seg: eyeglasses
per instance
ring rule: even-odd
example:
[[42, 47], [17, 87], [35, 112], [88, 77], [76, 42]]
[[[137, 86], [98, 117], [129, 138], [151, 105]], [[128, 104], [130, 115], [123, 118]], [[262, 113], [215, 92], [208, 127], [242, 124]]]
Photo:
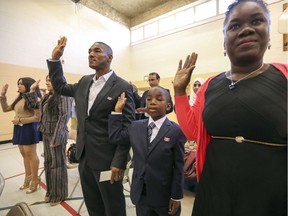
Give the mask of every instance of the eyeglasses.
[[201, 87], [201, 84], [198, 84], [196, 83], [195, 82], [194, 87], [198, 87], [196, 86]]

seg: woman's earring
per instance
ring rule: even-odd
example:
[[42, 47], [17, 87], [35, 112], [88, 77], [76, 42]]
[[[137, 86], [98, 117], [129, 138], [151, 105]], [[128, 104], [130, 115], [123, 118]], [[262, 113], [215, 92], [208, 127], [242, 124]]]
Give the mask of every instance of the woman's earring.
[[271, 44], [269, 43], [267, 48], [268, 48], [269, 51], [271, 47]]
[[224, 56], [228, 55], [226, 54], [226, 50], [224, 50]]

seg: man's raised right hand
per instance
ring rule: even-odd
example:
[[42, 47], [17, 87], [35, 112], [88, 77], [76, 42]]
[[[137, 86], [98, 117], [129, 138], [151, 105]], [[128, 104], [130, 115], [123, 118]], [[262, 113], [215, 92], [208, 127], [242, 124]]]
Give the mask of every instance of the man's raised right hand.
[[61, 37], [58, 41], [58, 42], [57, 46], [53, 49], [52, 54], [52, 60], [59, 60], [63, 54], [65, 46], [66, 46], [67, 38], [65, 36]]

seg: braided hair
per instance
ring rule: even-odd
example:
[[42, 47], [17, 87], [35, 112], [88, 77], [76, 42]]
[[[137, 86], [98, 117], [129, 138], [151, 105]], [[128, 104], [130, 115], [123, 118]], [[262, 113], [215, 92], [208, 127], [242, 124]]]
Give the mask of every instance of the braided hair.
[[254, 2], [256, 3], [263, 8], [264, 11], [268, 14], [269, 14], [269, 11], [267, 7], [267, 3], [266, 3], [262, 0], [235, 0], [234, 2], [229, 5], [226, 12], [225, 13], [224, 26], [226, 25], [228, 20], [230, 16], [230, 15], [236, 6], [240, 4], [240, 3], [247, 2]]

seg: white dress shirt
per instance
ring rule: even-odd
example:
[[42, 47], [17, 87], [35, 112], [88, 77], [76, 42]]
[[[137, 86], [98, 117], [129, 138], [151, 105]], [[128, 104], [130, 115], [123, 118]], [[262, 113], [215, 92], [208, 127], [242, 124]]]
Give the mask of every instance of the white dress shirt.
[[149, 118], [148, 125], [152, 122], [154, 122], [156, 126], [152, 129], [152, 133], [151, 137], [150, 142], [151, 143], [157, 135], [162, 125], [166, 119], [167, 117], [166, 116], [162, 117], [163, 118], [156, 120], [158, 121], [154, 121], [150, 116]]
[[89, 95], [88, 100], [88, 107], [87, 112], [89, 117], [89, 112], [97, 96], [101, 90], [104, 86], [107, 81], [110, 77], [112, 75], [113, 71], [111, 69], [111, 71], [107, 73], [102, 76], [99, 77], [97, 81], [96, 76], [96, 74], [93, 78], [93, 82], [90, 87]]

